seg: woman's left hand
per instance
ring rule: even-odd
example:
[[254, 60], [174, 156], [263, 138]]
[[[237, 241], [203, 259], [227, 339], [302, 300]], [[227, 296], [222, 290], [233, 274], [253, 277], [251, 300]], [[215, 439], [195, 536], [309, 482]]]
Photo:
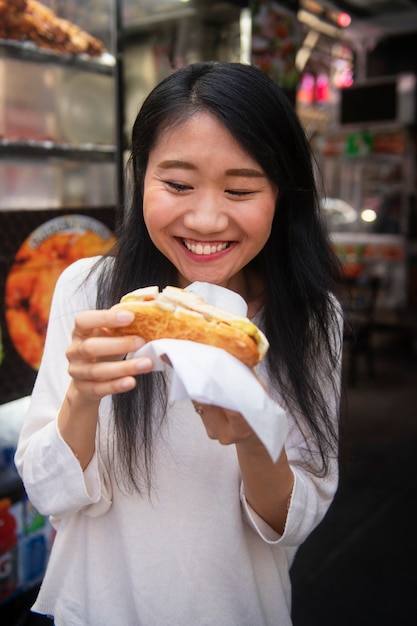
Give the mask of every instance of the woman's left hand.
[[193, 402], [194, 408], [199, 415], [206, 429], [208, 437], [213, 440], [217, 440], [223, 445], [228, 445], [240, 443], [249, 442], [260, 444], [260, 442], [253, 430], [244, 418], [241, 413], [233, 411], [214, 405], [202, 404], [197, 402]]
[[194, 408], [200, 416], [209, 437], [225, 445], [235, 444], [246, 498], [251, 507], [280, 535], [284, 532], [289, 504], [294, 482], [294, 476], [288, 462], [284, 448], [278, 459], [274, 464], [265, 447], [241, 414], [221, 407], [194, 402]]
[[[212, 405], [204, 404], [193, 401], [194, 408], [201, 418], [206, 429], [209, 438], [216, 440], [223, 445], [228, 445], [242, 443], [264, 447], [253, 430], [240, 412], [229, 410], [216, 405]], [[252, 370], [254, 375], [266, 392], [266, 386], [262, 379]]]

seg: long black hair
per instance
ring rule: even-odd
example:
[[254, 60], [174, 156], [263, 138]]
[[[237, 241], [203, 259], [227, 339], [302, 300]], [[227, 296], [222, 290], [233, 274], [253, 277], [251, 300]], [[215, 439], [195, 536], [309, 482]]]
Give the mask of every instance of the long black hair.
[[[337, 434], [321, 381], [325, 380], [335, 386], [334, 374], [340, 354], [340, 342], [336, 334], [337, 305], [331, 295], [336, 285], [338, 265], [321, 218], [312, 156], [310, 146], [292, 105], [282, 90], [257, 68], [239, 63], [196, 63], [174, 72], [153, 90], [142, 105], [133, 127], [131, 153], [128, 170], [131, 180], [131, 196], [117, 236], [118, 243], [114, 263], [104, 263], [99, 282], [97, 307], [108, 307], [117, 302], [123, 294], [142, 286], [176, 284], [177, 270], [151, 241], [143, 219], [143, 184], [150, 152], [163, 131], [184, 121], [198, 111], [207, 111], [221, 121], [244, 150], [255, 160], [279, 190], [270, 238], [261, 252], [252, 262], [263, 277], [265, 288], [263, 327], [270, 343], [267, 362], [270, 379], [297, 420], [306, 438], [313, 435], [321, 460], [311, 458], [311, 471], [323, 475], [327, 472], [329, 455], [337, 446]], [[130, 392], [113, 396], [117, 449], [122, 462], [122, 474], [138, 489], [151, 484], [152, 462], [152, 444], [156, 430], [166, 409], [165, 377], [160, 372], [138, 377], [137, 387]]]

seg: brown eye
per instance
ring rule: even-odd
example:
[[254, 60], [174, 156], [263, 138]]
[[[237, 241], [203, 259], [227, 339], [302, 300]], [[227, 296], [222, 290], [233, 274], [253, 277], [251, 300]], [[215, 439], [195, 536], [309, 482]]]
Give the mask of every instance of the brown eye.
[[171, 189], [178, 192], [186, 191], [192, 188], [190, 187], [182, 184], [176, 183], [169, 181], [164, 181], [165, 184]]
[[235, 196], [246, 196], [250, 195], [254, 193], [254, 191], [247, 191], [235, 190], [227, 189], [224, 191], [229, 194]]

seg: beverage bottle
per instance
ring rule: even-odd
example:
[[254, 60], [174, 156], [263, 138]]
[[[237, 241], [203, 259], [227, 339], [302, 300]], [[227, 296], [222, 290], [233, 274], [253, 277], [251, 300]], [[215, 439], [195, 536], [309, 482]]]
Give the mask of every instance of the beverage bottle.
[[18, 585], [18, 560], [17, 549], [18, 539], [16, 533], [17, 522], [10, 510], [11, 502], [10, 498], [4, 498], [0, 500], [0, 603], [13, 594]]

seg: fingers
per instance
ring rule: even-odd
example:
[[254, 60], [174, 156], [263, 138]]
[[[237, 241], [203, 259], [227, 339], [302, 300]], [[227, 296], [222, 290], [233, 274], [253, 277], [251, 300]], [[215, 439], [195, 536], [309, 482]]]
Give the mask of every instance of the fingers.
[[134, 315], [129, 311], [109, 310], [99, 310], [85, 311], [77, 315], [72, 335], [73, 340], [67, 351], [67, 358], [70, 360], [96, 360], [101, 358], [122, 356], [130, 352], [134, 352], [144, 344], [144, 340], [134, 336], [118, 337], [110, 337], [108, 328], [115, 328], [127, 325], [134, 319]]
[[153, 369], [153, 363], [148, 357], [141, 357], [118, 361], [104, 361], [82, 362], [80, 361], [70, 362], [68, 369], [71, 376], [79, 381], [95, 381], [99, 383], [125, 377], [133, 377], [139, 374], [147, 373]]
[[128, 325], [134, 317], [130, 311], [100, 310], [83, 312], [76, 316], [72, 337], [72, 341], [66, 352], [68, 363], [68, 371], [78, 391], [88, 400], [133, 389], [136, 384], [136, 378], [137, 374], [149, 373], [153, 368], [153, 362], [148, 358], [141, 358], [123, 359], [126, 354], [135, 352], [146, 343], [142, 338], [135, 336], [127, 336], [115, 337], [110, 335], [107, 329]]
[[68, 370], [79, 392], [89, 398], [101, 398], [105, 396], [125, 392], [131, 390], [136, 386], [136, 376], [140, 374], [148, 373], [153, 370], [153, 364], [151, 360], [147, 358], [134, 358], [126, 360], [119, 361], [84, 363], [70, 363]]
[[196, 411], [199, 415], [205, 427], [207, 434], [210, 439], [217, 440], [223, 445], [228, 445], [238, 443], [246, 440], [255, 436], [253, 431], [249, 425], [240, 413], [221, 408], [217, 406], [198, 403], [193, 403]]
[[94, 330], [98, 328], [104, 329], [106, 328], [114, 328], [126, 326], [133, 321], [135, 315], [131, 312], [126, 310], [117, 310], [110, 309], [106, 310], [97, 310], [85, 311], [78, 314], [75, 321], [74, 331], [74, 335], [82, 337], [89, 334]]
[[139, 337], [134, 336], [116, 337], [109, 337], [105, 334], [96, 334], [92, 336], [83, 335], [84, 337], [74, 334], [73, 341], [68, 348], [66, 354], [68, 361], [96, 361], [102, 359], [115, 359], [116, 357], [123, 358], [126, 354], [135, 352], [145, 344], [144, 340]]

